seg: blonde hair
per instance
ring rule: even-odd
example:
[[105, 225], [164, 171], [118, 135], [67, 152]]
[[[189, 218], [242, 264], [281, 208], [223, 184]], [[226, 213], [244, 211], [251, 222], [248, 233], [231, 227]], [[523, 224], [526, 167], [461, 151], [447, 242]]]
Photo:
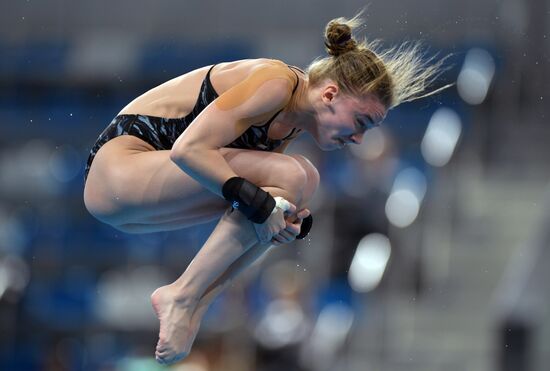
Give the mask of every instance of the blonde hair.
[[359, 42], [353, 38], [352, 32], [363, 24], [360, 13], [351, 19], [339, 18], [331, 20], [327, 25], [325, 31], [325, 45], [329, 56], [312, 62], [307, 69], [310, 83], [313, 87], [328, 78], [337, 83], [344, 93], [356, 96], [362, 96], [368, 93], [374, 93], [388, 109], [404, 103], [435, 94], [452, 85], [450, 84], [438, 89], [425, 93], [426, 88], [436, 80], [443, 70], [442, 66], [445, 58], [435, 62], [435, 57], [426, 58], [419, 42], [408, 42], [396, 47], [380, 51], [380, 40], [369, 41], [365, 40]]

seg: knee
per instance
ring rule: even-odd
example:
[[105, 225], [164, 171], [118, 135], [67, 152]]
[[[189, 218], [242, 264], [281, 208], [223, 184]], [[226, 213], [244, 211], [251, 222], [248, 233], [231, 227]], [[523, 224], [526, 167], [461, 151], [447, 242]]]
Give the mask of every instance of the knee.
[[303, 191], [303, 197], [306, 201], [310, 199], [319, 187], [320, 181], [320, 175], [316, 167], [305, 157], [297, 154], [291, 155], [300, 165], [304, 172], [306, 176], [305, 185]]
[[284, 189], [295, 197], [295, 201], [301, 200], [308, 186], [308, 176], [306, 171], [299, 161], [289, 155], [283, 162], [271, 169], [278, 179], [278, 182]]
[[102, 222], [113, 225], [113, 216], [116, 214], [115, 205], [100, 194], [101, 192], [94, 185], [87, 184], [84, 189], [84, 205], [87, 210], [93, 217]]
[[284, 190], [284, 197], [293, 203], [299, 203], [303, 196], [304, 192], [307, 187], [307, 174], [305, 170], [295, 158], [286, 155], [276, 156], [276, 160], [271, 161], [266, 169], [265, 175], [259, 179], [257, 184], [267, 187], [276, 187]]
[[84, 188], [83, 198], [85, 207], [87, 210], [93, 217], [102, 222], [113, 226], [118, 225], [120, 222], [122, 211], [120, 198], [115, 195], [113, 187], [113, 181], [108, 177], [103, 177], [99, 178], [97, 173], [92, 175], [91, 171]]

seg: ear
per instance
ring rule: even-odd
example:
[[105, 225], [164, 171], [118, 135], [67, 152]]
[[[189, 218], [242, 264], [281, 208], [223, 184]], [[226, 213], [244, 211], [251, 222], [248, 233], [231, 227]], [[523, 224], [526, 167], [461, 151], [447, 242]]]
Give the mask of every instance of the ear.
[[324, 87], [322, 91], [322, 99], [325, 104], [330, 104], [333, 100], [338, 94], [339, 92], [339, 88], [336, 84], [331, 81], [329, 81]]

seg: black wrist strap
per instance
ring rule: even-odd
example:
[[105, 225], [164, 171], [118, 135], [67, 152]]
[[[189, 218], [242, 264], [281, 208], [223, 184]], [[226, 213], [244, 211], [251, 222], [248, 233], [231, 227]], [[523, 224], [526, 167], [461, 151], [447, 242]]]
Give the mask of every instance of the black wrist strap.
[[232, 203], [232, 207], [239, 210], [241, 212], [250, 220], [255, 223], [260, 224], [264, 223], [268, 218], [275, 207], [276, 203], [273, 197], [267, 192], [243, 178], [239, 177], [233, 177], [226, 181], [222, 188], [222, 194], [224, 198]]

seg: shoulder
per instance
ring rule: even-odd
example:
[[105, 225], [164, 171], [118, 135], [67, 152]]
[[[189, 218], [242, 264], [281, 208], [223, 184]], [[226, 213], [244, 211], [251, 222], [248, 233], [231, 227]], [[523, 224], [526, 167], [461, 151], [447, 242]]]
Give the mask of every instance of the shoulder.
[[217, 79], [221, 80], [220, 82], [221, 92], [241, 83], [248, 85], [256, 86], [271, 80], [282, 80], [291, 85], [295, 85], [297, 81], [296, 75], [285, 62], [280, 60], [264, 58], [241, 60], [232, 62], [222, 63], [216, 66], [214, 71]]
[[255, 59], [253, 60], [243, 61], [242, 65], [234, 67], [233, 71], [241, 76], [234, 85], [221, 94], [217, 102], [220, 108], [227, 107], [233, 107], [237, 103], [243, 103], [254, 97], [256, 102], [262, 101], [267, 109], [279, 108], [287, 104], [290, 100], [296, 81], [296, 76], [284, 62], [278, 60], [266, 59]]
[[253, 68], [245, 81], [253, 86], [263, 87], [263, 94], [267, 94], [271, 100], [280, 104], [277, 105], [286, 104], [290, 100], [292, 93], [297, 82], [297, 77], [288, 66], [288, 65], [279, 60], [269, 59], [260, 59], [257, 65]]
[[297, 77], [292, 71], [287, 64], [279, 60], [269, 59], [260, 59], [257, 65], [251, 69], [250, 77], [258, 78], [261, 80], [282, 80], [289, 84], [293, 86], [296, 82]]

